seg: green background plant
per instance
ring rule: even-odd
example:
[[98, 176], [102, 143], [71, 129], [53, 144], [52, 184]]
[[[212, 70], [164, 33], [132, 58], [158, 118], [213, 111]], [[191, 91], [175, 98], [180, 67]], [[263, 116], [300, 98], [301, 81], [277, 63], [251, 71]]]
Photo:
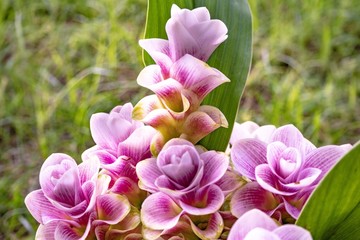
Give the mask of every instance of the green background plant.
[[[101, 111], [106, 112], [116, 105], [130, 101], [135, 104], [146, 94], [145, 90], [137, 86], [135, 80], [142, 67], [141, 50], [136, 41], [143, 36], [146, 8], [146, 0], [80, 0], [76, 1], [64, 0], [35, 1], [13, 0], [2, 0], [0, 6], [0, 196], [0, 239], [32, 239], [37, 225], [24, 207], [23, 200], [28, 192], [38, 188], [38, 174], [42, 163], [51, 152], [65, 152], [80, 161], [80, 153], [93, 144], [89, 130], [89, 119], [92, 113]], [[360, 133], [360, 110], [358, 106], [360, 98], [360, 57], [358, 53], [360, 46], [360, 6], [355, 0], [275, 1], [249, 1], [253, 15], [253, 61], [246, 88], [241, 101], [238, 119], [242, 121], [251, 120], [264, 124], [282, 125], [293, 122], [315, 145], [353, 143], [358, 140]]]

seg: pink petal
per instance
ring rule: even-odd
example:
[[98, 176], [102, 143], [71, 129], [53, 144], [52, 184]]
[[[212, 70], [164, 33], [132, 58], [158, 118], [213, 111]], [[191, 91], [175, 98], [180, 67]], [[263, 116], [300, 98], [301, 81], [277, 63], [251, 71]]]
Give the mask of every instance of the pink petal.
[[230, 231], [228, 238], [230, 240], [239, 240], [244, 239], [247, 234], [253, 229], [256, 228], [260, 228], [265, 229], [271, 231], [277, 228], [277, 224], [267, 215], [261, 211], [256, 209], [254, 209], [247, 212], [240, 217], [233, 226], [231, 230]]
[[299, 130], [293, 125], [289, 124], [278, 128], [279, 129], [276, 129], [272, 136], [272, 142], [278, 141], [283, 143], [288, 147], [294, 147], [300, 149], [301, 149], [304, 140], [303, 136]]
[[68, 169], [73, 168], [71, 167], [76, 167], [77, 165], [76, 161], [73, 158], [66, 154], [60, 153], [53, 153], [45, 160], [41, 168], [40, 172], [44, 171], [46, 168], [51, 167], [58, 165], [62, 165], [60, 164], [67, 165], [63, 167], [65, 167]]
[[306, 168], [310, 167], [313, 168], [317, 168], [321, 170], [322, 171], [320, 179], [335, 165], [348, 150], [348, 149], [344, 148], [341, 146], [337, 146], [329, 145], [331, 146], [327, 146], [321, 147], [312, 151], [307, 155], [305, 159], [305, 163], [304, 167]]
[[214, 107], [206, 106], [201, 106], [197, 111], [190, 114], [185, 121], [183, 128], [183, 133], [180, 137], [188, 140], [195, 144], [204, 137], [215, 130], [220, 127], [227, 127], [228, 123], [225, 117], [221, 112], [221, 111]]
[[270, 215], [276, 210], [280, 203], [279, 200], [272, 193], [265, 190], [256, 182], [250, 182], [236, 191], [232, 197], [230, 202], [230, 206], [231, 212], [235, 217], [240, 217], [248, 211], [252, 209], [259, 209], [266, 212]]
[[110, 232], [115, 233], [125, 233], [130, 231], [133, 230], [139, 226], [141, 222], [140, 219], [140, 213], [138, 209], [134, 207], [131, 207], [131, 211], [129, 213], [123, 220], [116, 224], [111, 226]]
[[29, 211], [36, 220], [37, 221], [42, 224], [46, 224], [52, 221], [57, 220], [66, 219], [68, 216], [62, 211], [53, 206], [49, 201], [44, 195], [43, 191], [41, 189], [30, 192], [26, 197], [25, 200], [25, 204]]
[[206, 225], [206, 229], [201, 229], [189, 218], [188, 218], [191, 224], [191, 228], [196, 235], [201, 239], [219, 239], [224, 227], [224, 222], [220, 214], [221, 213], [216, 212], [212, 214], [211, 215]]
[[194, 92], [198, 97], [200, 103], [204, 97], [214, 89], [223, 83], [230, 81], [226, 76], [216, 69], [209, 67], [207, 64], [192, 56], [187, 54], [173, 64], [170, 71], [170, 76], [178, 81], [183, 85], [185, 89], [188, 89]]
[[159, 230], [168, 229], [174, 227], [177, 223], [182, 213], [181, 209], [170, 197], [163, 193], [159, 192], [149, 196], [143, 203], [141, 211], [141, 218], [142, 222], [145, 226], [154, 230]]
[[260, 186], [264, 188], [266, 190], [276, 194], [288, 196], [293, 195], [296, 191], [289, 189], [284, 190], [280, 189], [278, 189], [278, 180], [277, 176], [274, 175], [270, 167], [266, 164], [260, 164], [262, 165], [257, 166], [255, 170], [256, 181], [258, 182]]
[[196, 193], [190, 193], [182, 197], [179, 203], [182, 209], [187, 213], [193, 215], [203, 215], [215, 213], [217, 211], [218, 211], [224, 202], [224, 196], [221, 190], [218, 186], [214, 185], [209, 186], [196, 191]]
[[160, 100], [159, 99], [156, 95], [150, 95], [141, 99], [136, 105], [133, 110], [132, 115], [135, 120], [143, 120], [148, 114], [154, 110], [159, 109], [163, 109], [164, 107]]
[[228, 170], [229, 171], [226, 171], [222, 178], [218, 181], [216, 183], [222, 190], [225, 195], [226, 196], [231, 193], [233, 193], [233, 192], [244, 184], [245, 184], [245, 180], [240, 177], [239, 175], [232, 171]]
[[236, 142], [232, 147], [231, 152], [231, 156], [235, 169], [242, 175], [252, 180], [256, 179], [255, 178], [255, 167], [261, 164], [267, 163], [266, 156], [266, 144], [260, 140], [252, 139], [243, 139]]
[[139, 73], [137, 80], [137, 83], [141, 86], [149, 89], [153, 91], [152, 86], [163, 81], [165, 81], [164, 80], [161, 74], [161, 70], [159, 66], [157, 65], [150, 65], [146, 67]]
[[118, 149], [118, 155], [121, 156], [126, 156], [132, 158], [136, 163], [146, 158], [151, 156], [150, 151], [150, 143], [156, 132], [156, 130], [149, 126], [144, 126], [135, 130], [126, 140], [119, 144]]
[[90, 121], [90, 126], [91, 134], [96, 144], [104, 148], [113, 149], [117, 148], [118, 143], [126, 139], [130, 134], [133, 130], [131, 122], [116, 115], [112, 115], [105, 113], [96, 113], [91, 116]]
[[96, 180], [100, 168], [100, 164], [99, 160], [95, 158], [96, 159], [91, 159], [90, 161], [82, 162], [82, 163], [78, 165], [80, 182], [82, 184], [90, 180]]
[[284, 225], [272, 231], [281, 239], [284, 240], [294, 240], [292, 239], [301, 240], [312, 240], [312, 238], [310, 232], [308, 231], [307, 230], [295, 225], [290, 224], [288, 225]]
[[78, 240], [86, 240], [90, 232], [91, 224], [92, 220], [94, 219], [94, 215], [91, 215], [88, 221], [86, 226], [80, 226], [75, 222], [70, 223], [64, 222], [59, 222], [56, 228], [54, 235], [55, 235], [55, 239]]
[[159, 169], [156, 162], [156, 158], [152, 158], [141, 161], [136, 165], [136, 171], [137, 175], [139, 178], [141, 183], [140, 188], [141, 188], [147, 191], [154, 192], [158, 189], [157, 188], [154, 184], [157, 178], [162, 175], [162, 173]]
[[130, 204], [127, 198], [121, 195], [117, 194], [109, 193], [110, 194], [101, 195], [97, 197], [97, 201], [96, 202], [98, 218], [100, 220], [95, 220], [94, 223], [95, 224], [98, 222], [102, 222], [112, 225], [110, 224], [115, 224], [119, 222], [126, 217], [126, 216], [130, 211]]
[[245, 240], [255, 240], [253, 239], [260, 240], [283, 240], [280, 238], [274, 233], [268, 230], [260, 228], [254, 228], [248, 233], [244, 239]]
[[207, 151], [209, 152], [202, 153], [200, 156], [204, 163], [204, 175], [201, 181], [200, 186], [207, 186], [211, 184], [215, 183], [221, 179], [224, 175], [228, 168], [229, 164], [229, 157], [224, 153], [213, 151]]
[[230, 142], [231, 145], [234, 145], [237, 140], [248, 138], [252, 138], [252, 133], [258, 128], [259, 128], [258, 124], [255, 123], [251, 121], [247, 121], [241, 124], [240, 124], [236, 122], [234, 124], [233, 130], [231, 135]]
[[286, 189], [291, 189], [297, 191], [304, 188], [309, 186], [313, 184], [318, 177], [320, 176], [321, 172], [321, 170], [316, 168], [306, 168], [301, 171], [296, 182], [291, 183], [287, 184], [280, 184]]
[[55, 240], [54, 231], [55, 233], [56, 228], [59, 223], [58, 221], [54, 221], [44, 225], [39, 225], [38, 230], [37, 228], [35, 239], [40, 240]]
[[131, 179], [126, 177], [120, 177], [114, 184], [110, 190], [112, 192], [118, 194], [123, 195], [127, 197], [129, 201], [133, 206], [140, 207], [143, 200], [146, 196], [146, 192], [141, 191], [139, 188], [138, 184]]
[[289, 202], [285, 199], [284, 200], [284, 204], [286, 211], [289, 215], [295, 219], [299, 219], [298, 218], [300, 214], [301, 209], [298, 209], [298, 208], [294, 206]]

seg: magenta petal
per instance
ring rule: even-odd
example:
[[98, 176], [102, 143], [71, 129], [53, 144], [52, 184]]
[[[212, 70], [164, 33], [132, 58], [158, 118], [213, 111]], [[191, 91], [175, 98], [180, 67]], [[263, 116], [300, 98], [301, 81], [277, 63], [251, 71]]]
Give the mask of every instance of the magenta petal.
[[216, 212], [212, 214], [211, 214], [210, 218], [205, 229], [200, 229], [197, 225], [193, 223], [190, 218], [188, 218], [191, 224], [191, 227], [194, 233], [201, 239], [219, 239], [224, 227], [224, 222], [220, 213]]
[[312, 238], [310, 232], [308, 231], [307, 230], [295, 225], [284, 225], [272, 231], [282, 240], [294, 240], [292, 239], [301, 240], [312, 240]]
[[65, 219], [68, 217], [64, 212], [59, 210], [51, 204], [47, 198], [44, 195], [43, 191], [41, 189], [33, 191], [26, 196], [25, 201], [26, 206], [32, 215], [38, 222], [42, 224], [46, 224], [50, 222], [50, 221], [57, 220]]
[[216, 182], [221, 179], [227, 170], [227, 169], [229, 165], [229, 157], [223, 153], [218, 152], [214, 151], [207, 151], [209, 152], [202, 153], [200, 156], [204, 163], [204, 175], [200, 183], [200, 186], [207, 186]]
[[86, 226], [82, 225], [80, 225], [77, 223], [73, 221], [69, 222], [58, 222], [58, 224], [54, 233], [56, 239], [78, 240], [85, 240], [88, 236], [90, 231], [91, 225], [91, 223], [94, 218], [94, 214], [91, 214], [89, 218], [87, 223]]
[[144, 127], [137, 128], [126, 140], [119, 144], [118, 149], [118, 155], [121, 156], [126, 156], [132, 158], [136, 163], [139, 161], [151, 156], [150, 151], [150, 144], [152, 139], [156, 132], [156, 130], [151, 127], [147, 126], [142, 126]]
[[199, 190], [195, 193], [190, 193], [182, 197], [180, 201], [180, 205], [183, 210], [187, 213], [193, 215], [203, 215], [215, 213], [217, 211], [218, 211], [224, 202], [224, 196], [221, 190], [218, 186], [214, 185], [210, 185], [210, 186], [203, 188]]
[[119, 222], [126, 217], [126, 215], [130, 212], [131, 208], [130, 209], [130, 204], [127, 198], [121, 195], [117, 194], [109, 193], [111, 194], [106, 194], [98, 196], [96, 202], [98, 218], [100, 220], [95, 220], [94, 223], [98, 222], [102, 222], [112, 225], [110, 224], [115, 224]]
[[169, 196], [163, 193], [159, 192], [154, 194], [153, 194], [146, 198], [142, 205], [141, 214], [141, 218], [142, 222], [145, 226], [154, 230], [159, 230], [168, 229], [174, 227], [177, 223], [182, 213], [181, 209]]
[[82, 184], [90, 180], [96, 180], [97, 178], [100, 167], [100, 164], [97, 158], [84, 162], [82, 162], [82, 163], [78, 165], [79, 172], [80, 184]]
[[257, 166], [255, 170], [256, 181], [258, 182], [260, 186], [264, 188], [264, 189], [273, 193], [287, 196], [289, 195], [293, 195], [296, 191], [289, 189], [286, 190], [288, 191], [283, 191], [282, 189], [278, 189], [278, 183], [277, 176], [274, 175], [270, 167], [266, 164], [262, 164], [258, 166]]
[[242, 175], [252, 180], [256, 179], [255, 178], [255, 167], [261, 164], [267, 163], [266, 156], [266, 144], [260, 140], [252, 139], [243, 139], [236, 142], [232, 147], [231, 152], [231, 156], [235, 169]]
[[141, 183], [140, 188], [152, 192], [156, 192], [157, 188], [154, 184], [157, 178], [162, 175], [162, 174], [158, 167], [156, 162], [156, 158], [151, 158], [139, 162], [136, 166], [136, 171], [137, 175], [139, 178]]
[[254, 209], [247, 212], [240, 217], [233, 226], [230, 231], [228, 238], [230, 240], [239, 240], [244, 239], [247, 234], [253, 229], [256, 228], [260, 228], [265, 229], [271, 231], [277, 228], [277, 224], [267, 215], [261, 211], [256, 209]]
[[236, 191], [232, 197], [230, 203], [230, 208], [233, 215], [240, 218], [243, 214], [252, 209], [259, 209], [266, 212], [270, 215], [276, 210], [279, 204], [279, 200], [275, 198], [275, 197], [272, 193], [267, 191], [261, 187], [258, 183], [254, 182], [250, 182]]

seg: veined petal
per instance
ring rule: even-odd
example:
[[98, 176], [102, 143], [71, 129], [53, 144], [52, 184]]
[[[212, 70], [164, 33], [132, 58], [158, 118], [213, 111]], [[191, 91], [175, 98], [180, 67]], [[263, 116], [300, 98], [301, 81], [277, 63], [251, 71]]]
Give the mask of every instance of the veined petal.
[[146, 192], [141, 191], [139, 188], [138, 184], [131, 179], [126, 177], [120, 177], [114, 184], [110, 190], [112, 192], [118, 194], [125, 195], [128, 199], [131, 204], [132, 205], [140, 208], [142, 202], [146, 197]]
[[215, 213], [217, 211], [218, 211], [224, 202], [224, 196], [220, 188], [216, 185], [211, 185], [209, 186], [198, 190], [194, 193], [190, 193], [182, 197], [179, 203], [181, 208], [187, 213], [193, 215], [203, 215]]
[[172, 64], [171, 56], [170, 53], [168, 40], [160, 39], [152, 38], [154, 39], [143, 39], [139, 41], [139, 45], [146, 51], [149, 53], [149, 54], [154, 60], [158, 66], [160, 66], [162, 74], [165, 78], [167, 78], [169, 74], [169, 70]]
[[246, 183], [244, 179], [242, 178], [237, 174], [233, 171], [229, 170], [228, 169], [220, 180], [215, 183], [222, 189], [222, 190], [225, 195], [226, 196], [233, 192], [240, 187]]
[[288, 147], [292, 147], [297, 148], [302, 151], [302, 147], [304, 139], [304, 138], [300, 131], [294, 126], [295, 125], [290, 124], [278, 128], [275, 130], [272, 136], [272, 142], [274, 142], [278, 141], [283, 143]]
[[250, 121], [246, 121], [246, 122], [240, 124], [236, 122], [235, 121], [234, 125], [230, 140], [230, 144], [233, 145], [239, 140], [247, 138], [252, 138], [252, 134], [258, 127], [259, 129], [259, 125], [254, 122]]
[[184, 88], [193, 91], [198, 97], [200, 103], [204, 97], [214, 89], [223, 83], [231, 81], [227, 77], [218, 70], [210, 67], [210, 66], [196, 58], [192, 56], [187, 54], [173, 64], [172, 68], [170, 70], [170, 76], [180, 82], [184, 87]]
[[162, 173], [159, 169], [156, 162], [156, 158], [151, 158], [139, 162], [136, 166], [136, 171], [137, 175], [139, 178], [141, 183], [140, 188], [152, 192], [156, 192], [157, 188], [154, 184], [157, 178], [162, 175]]
[[159, 230], [168, 229], [174, 227], [177, 223], [182, 213], [181, 208], [168, 196], [164, 193], [158, 192], [147, 197], [143, 203], [141, 211], [141, 218], [142, 222], [145, 226], [154, 230]]
[[189, 220], [191, 224], [191, 227], [194, 233], [201, 239], [218, 239], [220, 236], [223, 230], [224, 226], [224, 222], [220, 213], [216, 212], [212, 214], [211, 215], [207, 223], [204, 224], [206, 224], [206, 228], [205, 229], [201, 229], [188, 217]]
[[35, 239], [40, 240], [55, 240], [55, 238], [54, 233], [58, 224], [58, 223], [56, 220], [45, 225], [40, 224], [36, 232], [36, 234]]
[[207, 186], [211, 184], [215, 183], [221, 179], [224, 175], [228, 168], [229, 164], [229, 157], [224, 153], [213, 151], [207, 151], [209, 152], [202, 153], [200, 156], [204, 163], [204, 175], [200, 183], [200, 186]]
[[301, 240], [312, 240], [312, 238], [310, 232], [298, 226], [288, 224], [290, 225], [284, 225], [272, 231], [282, 240], [294, 240], [292, 239]]
[[123, 220], [130, 211], [130, 204], [127, 198], [121, 195], [117, 194], [110, 193], [108, 194], [101, 195], [97, 197], [96, 205], [98, 217], [99, 220], [95, 220], [93, 224], [97, 224], [98, 222], [102, 222], [112, 225], [110, 224], [115, 224]]
[[270, 215], [276, 210], [278, 205], [280, 204], [279, 199], [276, 198], [272, 193], [267, 191], [261, 187], [258, 183], [254, 182], [250, 182], [236, 191], [232, 197], [230, 202], [230, 206], [231, 212], [235, 217], [240, 217], [248, 211], [252, 209], [259, 209], [266, 212]]
[[258, 165], [267, 163], [266, 156], [266, 144], [260, 140], [254, 139], [242, 139], [235, 142], [231, 150], [231, 158], [235, 168], [240, 174], [252, 180], [255, 180], [255, 169]]
[[141, 86], [149, 89], [153, 91], [152, 86], [161, 82], [164, 81], [164, 80], [161, 74], [161, 70], [159, 66], [157, 65], [150, 65], [146, 67], [145, 67], [139, 74], [137, 78], [137, 83]]
[[36, 220], [40, 223], [45, 225], [52, 221], [57, 220], [65, 219], [69, 217], [63, 212], [64, 211], [59, 210], [51, 204], [47, 198], [44, 195], [43, 191], [40, 189], [31, 192], [26, 196], [25, 200], [25, 204], [29, 211]]
[[298, 177], [297, 181], [291, 183], [285, 184], [279, 184], [285, 189], [290, 189], [294, 191], [297, 191], [309, 186], [311, 186], [320, 175], [322, 171], [320, 169], [314, 168], [306, 168], [301, 171]]
[[195, 144], [199, 141], [204, 137], [215, 130], [220, 127], [227, 127], [228, 123], [225, 117], [220, 110], [214, 107], [210, 106], [201, 106], [197, 111], [190, 114], [186, 119], [183, 126], [183, 134], [179, 137], [186, 139]]
[[83, 162], [78, 165], [80, 182], [82, 184], [90, 180], [96, 180], [100, 168], [100, 164], [99, 159], [95, 157], [95, 158], [85, 162]]
[[156, 130], [149, 126], [144, 126], [139, 128], [138, 128], [124, 141], [118, 145], [118, 156], [125, 156], [129, 157], [135, 161], [136, 163], [143, 159], [151, 156], [150, 151], [150, 144], [152, 139], [156, 133]]
[[255, 240], [253, 239], [262, 240], [283, 240], [280, 238], [274, 233], [268, 230], [261, 228], [255, 228], [248, 232], [248, 233], [244, 239], [245, 240]]
[[260, 184], [259, 185], [268, 191], [273, 192], [271, 193], [287, 196], [294, 195], [297, 191], [293, 189], [288, 189], [284, 190], [282, 189], [278, 189], [278, 176], [274, 175], [271, 169], [268, 165], [269, 164], [262, 164], [258, 166], [257, 166], [255, 170], [256, 181]]
[[240, 217], [233, 226], [231, 230], [230, 231], [228, 238], [230, 240], [239, 240], [244, 239], [247, 234], [253, 229], [256, 228], [262, 228], [271, 231], [277, 228], [277, 224], [267, 215], [261, 211], [256, 209], [254, 209], [247, 212]]
[[111, 226], [110, 231], [110, 232], [117, 233], [124, 233], [133, 230], [138, 227], [141, 222], [140, 219], [140, 213], [138, 209], [136, 208], [131, 206], [131, 210], [126, 216], [123, 220], [116, 224]]
[[134, 120], [143, 120], [148, 114], [154, 110], [159, 109], [163, 109], [164, 107], [163, 105], [156, 95], [150, 95], [141, 99], [135, 106], [132, 113], [132, 116]]

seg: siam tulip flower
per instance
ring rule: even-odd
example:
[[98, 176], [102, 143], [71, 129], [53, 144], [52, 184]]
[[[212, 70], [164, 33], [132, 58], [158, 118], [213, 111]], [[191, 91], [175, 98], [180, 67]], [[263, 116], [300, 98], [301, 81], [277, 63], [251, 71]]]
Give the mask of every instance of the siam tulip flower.
[[54, 231], [55, 223], [62, 222], [56, 227], [57, 231], [64, 232], [61, 228], [74, 228], [78, 230], [77, 234], [78, 238], [85, 237], [89, 233], [92, 215], [93, 210], [95, 206], [97, 197], [106, 191], [110, 180], [106, 177], [98, 178], [99, 162], [97, 159], [83, 163], [78, 166], [74, 160], [70, 156], [63, 154], [51, 154], [45, 161], [40, 172], [40, 183], [41, 189], [31, 192], [25, 199], [25, 203], [30, 212], [37, 221], [41, 224], [38, 231], [38, 235], [46, 235]]
[[230, 144], [233, 145], [239, 140], [241, 139], [252, 138], [260, 140], [266, 143], [269, 143], [270, 139], [271, 136], [276, 129], [277, 128], [273, 125], [265, 125], [260, 127], [259, 125], [254, 122], [250, 121], [246, 121], [246, 122], [240, 124], [236, 122], [235, 122], [233, 130], [231, 136], [230, 140]]
[[[228, 167], [229, 161], [225, 154], [212, 151], [205, 152], [200, 149], [196, 149], [192, 143], [182, 139], [171, 139], [164, 147], [157, 158], [152, 158], [139, 162], [136, 168], [140, 181], [139, 185], [143, 189], [153, 194], [148, 197], [144, 202], [141, 210], [142, 222], [145, 227], [159, 232], [159, 236], [177, 225], [181, 217], [190, 223], [192, 229], [197, 236], [211, 236], [216, 238], [222, 231], [223, 222], [220, 214], [217, 212], [220, 208], [224, 201], [224, 194], [219, 186], [215, 185], [225, 173]], [[198, 228], [194, 222], [201, 221], [205, 221], [208, 227], [205, 231]], [[208, 216], [200, 220], [196, 216]]]
[[169, 70], [174, 62], [175, 62], [187, 54], [189, 54], [202, 61], [206, 62], [215, 49], [224, 41], [227, 39], [227, 27], [221, 20], [211, 20], [209, 12], [205, 7], [202, 7], [191, 10], [185, 9], [181, 9], [174, 4], [171, 9], [171, 16], [166, 25], [166, 31], [169, 40], [159, 39], [145, 39], [139, 41], [140, 46], [146, 50], [155, 61], [157, 65], [161, 67], [161, 71], [165, 79], [168, 78]]
[[[263, 197], [256, 196], [258, 200], [243, 197], [247, 195], [243, 188], [242, 194], [235, 194], [231, 202], [234, 216], [240, 216], [244, 210], [238, 211], [244, 205], [248, 205], [265, 204], [267, 198], [272, 199], [279, 199], [275, 196], [281, 197], [281, 201], [284, 205], [286, 210], [293, 218], [297, 218], [303, 205], [313, 190], [322, 178], [331, 168], [351, 147], [350, 145], [336, 146], [328, 146], [317, 148], [306, 139], [302, 135], [293, 125], [286, 125], [275, 130], [271, 135], [269, 142], [265, 142], [255, 138], [241, 139], [235, 142], [232, 148], [231, 155], [235, 169], [243, 176], [252, 181], [256, 181], [259, 185], [251, 185], [246, 191], [256, 192]], [[242, 202], [245, 199], [250, 202]], [[266, 192], [273, 193], [270, 195]], [[256, 208], [262, 208], [261, 206]]]
[[260, 240], [294, 240], [292, 239], [301, 240], [312, 240], [311, 234], [306, 230], [298, 226], [290, 224], [281, 226], [278, 226], [274, 220], [264, 213], [256, 209], [247, 212], [238, 219], [230, 231], [228, 238], [228, 240], [251, 240], [255, 239]]

